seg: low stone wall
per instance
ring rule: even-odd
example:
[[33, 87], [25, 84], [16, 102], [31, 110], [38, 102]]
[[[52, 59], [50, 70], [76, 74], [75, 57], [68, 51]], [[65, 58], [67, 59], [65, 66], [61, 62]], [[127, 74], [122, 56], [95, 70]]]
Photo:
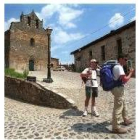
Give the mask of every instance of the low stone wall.
[[5, 76], [5, 95], [15, 99], [19, 99], [24, 101], [30, 103], [38, 105], [42, 105], [44, 106], [57, 108], [62, 109], [66, 109], [70, 108], [74, 106], [74, 102], [70, 99], [67, 99], [67, 97], [60, 93], [56, 93], [53, 91], [47, 89], [38, 83], [36, 83], [20, 79], [8, 77], [9, 76]]

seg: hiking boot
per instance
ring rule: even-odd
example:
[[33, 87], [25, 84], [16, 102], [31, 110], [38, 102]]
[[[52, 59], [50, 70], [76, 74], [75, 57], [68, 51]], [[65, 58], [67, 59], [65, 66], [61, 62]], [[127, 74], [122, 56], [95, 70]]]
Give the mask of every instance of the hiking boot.
[[88, 115], [88, 113], [86, 109], [83, 114], [83, 117]]
[[127, 133], [127, 129], [123, 128], [116, 128], [118, 129], [114, 129], [113, 128], [112, 133], [120, 134], [124, 134]]
[[96, 116], [94, 117], [99, 117], [99, 112], [98, 114], [97, 110], [93, 110], [95, 111], [91, 111], [91, 115]]
[[124, 119], [124, 122], [122, 124], [126, 126], [130, 125], [131, 123], [132, 125], [132, 121], [128, 119]]

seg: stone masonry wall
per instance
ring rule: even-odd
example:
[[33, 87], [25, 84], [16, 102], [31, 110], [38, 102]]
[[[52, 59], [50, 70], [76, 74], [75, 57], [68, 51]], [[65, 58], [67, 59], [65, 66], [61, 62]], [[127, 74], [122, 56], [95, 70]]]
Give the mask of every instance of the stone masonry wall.
[[10, 44], [10, 33], [9, 29], [6, 33], [5, 31], [5, 43], [4, 41], [5, 45], [5, 66], [6, 68], [9, 67], [9, 58]]
[[51, 58], [51, 64], [53, 64], [53, 68], [57, 68], [59, 65], [59, 60], [54, 58]]
[[47, 66], [48, 58], [48, 38], [46, 30], [43, 27], [43, 20], [41, 21], [37, 16], [33, 10], [32, 12], [26, 15], [25, 15], [22, 13], [20, 17], [20, 22], [12, 22], [10, 27], [8, 31], [5, 32], [5, 64], [6, 62], [5, 66], [10, 68], [14, 68], [16, 70], [24, 71], [26, 68], [26, 70], [37, 71], [41, 71], [46, 70]]
[[50, 107], [52, 107], [61, 109], [65, 109], [73, 107], [74, 103], [71, 99], [68, 99], [60, 93], [56, 93], [53, 91], [47, 89], [40, 85], [36, 83], [23, 80], [9, 77], [7, 76], [5, 76], [5, 95], [15, 99], [23, 100], [23, 101], [34, 104], [39, 105]]
[[[10, 47], [9, 60], [10, 68], [15, 68], [16, 70], [20, 70], [29, 69], [29, 61], [30, 59], [34, 61], [34, 70], [46, 70], [47, 66], [48, 59], [47, 54], [48, 47], [47, 44], [47, 35], [43, 33], [39, 33], [39, 34], [33, 31], [23, 30], [17, 29], [13, 29], [11, 30], [10, 39]], [[30, 39], [33, 38], [35, 42], [35, 45], [33, 46], [30, 45]]]
[[[127, 29], [119, 33], [105, 39], [95, 44], [88, 47], [83, 50], [78, 50], [80, 51], [74, 54], [76, 69], [76, 71], [80, 71], [82, 70], [89, 65], [89, 52], [92, 51], [92, 58], [94, 58], [98, 60], [99, 62], [99, 64], [101, 64], [108, 60], [113, 59], [117, 59], [118, 52], [117, 47], [117, 39], [121, 39], [122, 41], [122, 52], [129, 55], [129, 59], [131, 59], [133, 63], [133, 67], [135, 67], [135, 26], [132, 27]], [[105, 46], [105, 60], [102, 60], [101, 51], [101, 46]]]

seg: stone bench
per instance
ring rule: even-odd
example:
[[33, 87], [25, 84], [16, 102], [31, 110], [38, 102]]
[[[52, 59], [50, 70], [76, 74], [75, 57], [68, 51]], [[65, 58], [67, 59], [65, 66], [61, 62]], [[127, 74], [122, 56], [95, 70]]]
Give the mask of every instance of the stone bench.
[[27, 81], [36, 82], [36, 77], [34, 76], [27, 76]]

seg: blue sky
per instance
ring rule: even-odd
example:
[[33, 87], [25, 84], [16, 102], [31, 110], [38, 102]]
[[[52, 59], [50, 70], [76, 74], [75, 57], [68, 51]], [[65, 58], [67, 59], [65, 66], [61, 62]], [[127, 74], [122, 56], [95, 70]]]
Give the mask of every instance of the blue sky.
[[53, 28], [51, 47], [52, 45], [51, 52], [51, 56], [59, 59], [62, 64], [67, 63], [65, 64], [73, 63], [74, 61], [73, 55], [70, 55], [71, 52], [108, 33], [112, 30], [116, 29], [134, 20], [135, 18], [135, 4], [5, 4], [5, 30], [9, 29], [9, 26], [12, 21], [19, 21], [19, 18], [22, 11], [25, 14], [29, 14], [33, 9], [37, 15], [40, 19], [44, 21], [43, 26], [45, 29], [49, 27]]

